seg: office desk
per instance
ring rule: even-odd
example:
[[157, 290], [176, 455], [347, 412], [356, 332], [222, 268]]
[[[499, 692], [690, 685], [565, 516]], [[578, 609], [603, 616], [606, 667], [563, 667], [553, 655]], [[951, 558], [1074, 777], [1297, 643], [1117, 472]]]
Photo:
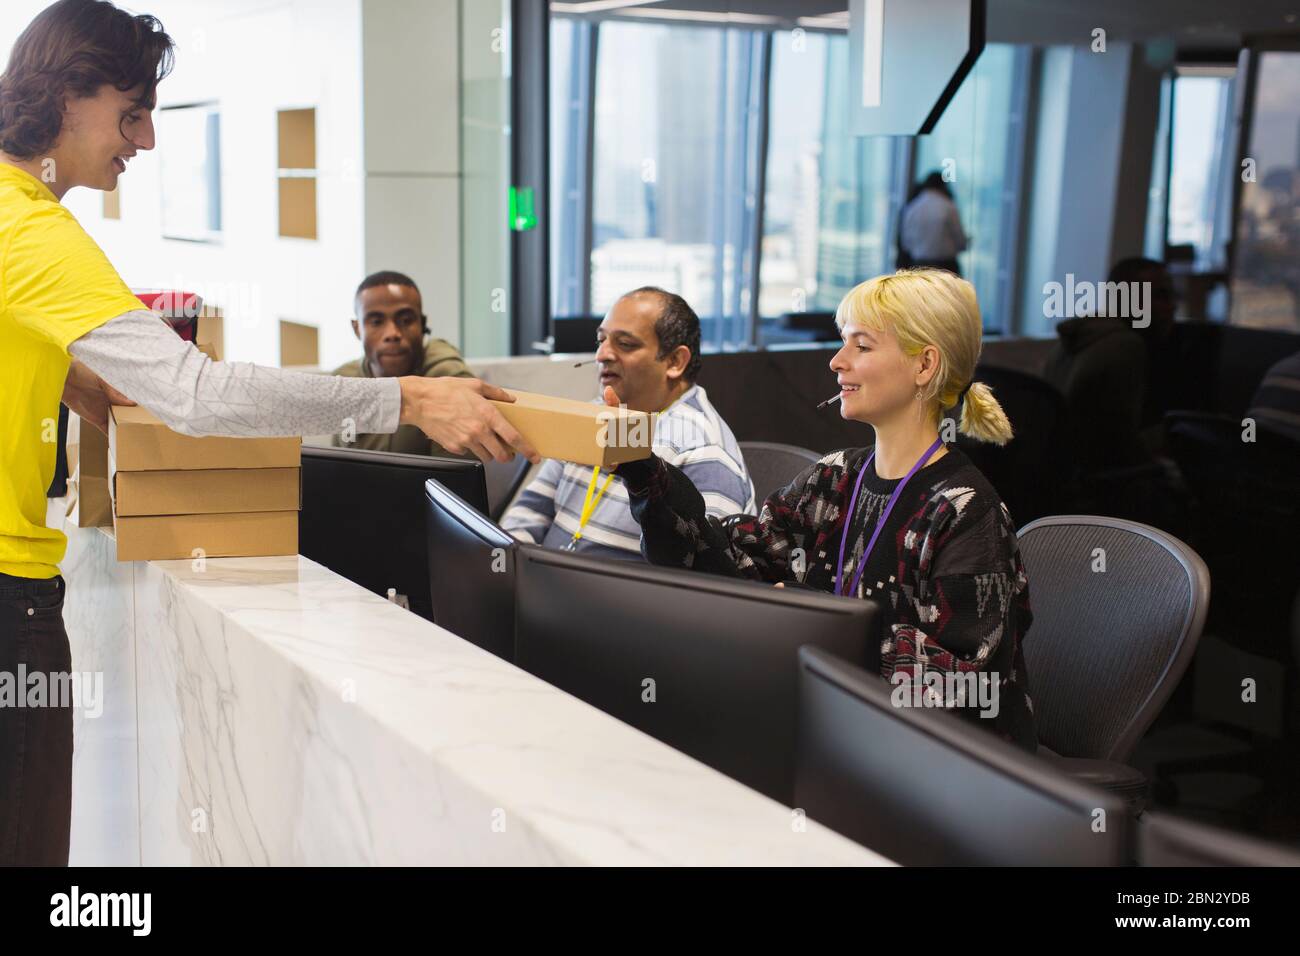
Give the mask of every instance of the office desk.
[[104, 710], [97, 719], [77, 711], [71, 856], [73, 864], [773, 864], [888, 865], [888, 861], [809, 821], [801, 832], [789, 810], [302, 557], [214, 559], [198, 570], [189, 561], [116, 563], [113, 542], [105, 531], [68, 528], [66, 621], [76, 671], [102, 671]]

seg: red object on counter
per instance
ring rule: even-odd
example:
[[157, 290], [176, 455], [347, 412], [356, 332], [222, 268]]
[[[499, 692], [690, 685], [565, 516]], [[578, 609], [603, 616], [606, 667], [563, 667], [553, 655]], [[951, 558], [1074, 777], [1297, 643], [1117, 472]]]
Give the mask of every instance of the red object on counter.
[[157, 290], [139, 291], [133, 290], [134, 295], [148, 308], [162, 317], [183, 340], [192, 342], [196, 340], [198, 314], [202, 311], [203, 298], [196, 293], [175, 290]]

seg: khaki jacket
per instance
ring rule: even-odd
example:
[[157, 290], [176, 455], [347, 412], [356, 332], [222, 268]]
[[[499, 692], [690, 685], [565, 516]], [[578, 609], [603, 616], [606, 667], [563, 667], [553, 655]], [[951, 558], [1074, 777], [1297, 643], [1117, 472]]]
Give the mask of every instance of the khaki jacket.
[[[337, 434], [333, 439], [333, 446], [424, 455], [450, 456], [449, 452], [428, 438], [417, 426], [401, 425], [393, 434], [358, 434], [355, 441], [345, 444]], [[451, 376], [456, 377], [474, 377], [455, 346], [443, 339], [428, 338], [425, 343], [423, 360], [418, 373], [425, 377]], [[340, 366], [333, 374], [348, 377], [374, 377], [364, 357]]]

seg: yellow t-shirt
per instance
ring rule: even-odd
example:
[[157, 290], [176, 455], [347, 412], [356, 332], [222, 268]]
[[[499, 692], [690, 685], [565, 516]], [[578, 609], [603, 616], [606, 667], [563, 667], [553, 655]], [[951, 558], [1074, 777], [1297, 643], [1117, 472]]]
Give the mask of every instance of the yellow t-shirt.
[[56, 575], [67, 545], [64, 533], [46, 528], [47, 490], [55, 469], [59, 405], [70, 362], [67, 345], [111, 318], [142, 307], [96, 244], [43, 183], [16, 167], [0, 161], [0, 573], [42, 580]]

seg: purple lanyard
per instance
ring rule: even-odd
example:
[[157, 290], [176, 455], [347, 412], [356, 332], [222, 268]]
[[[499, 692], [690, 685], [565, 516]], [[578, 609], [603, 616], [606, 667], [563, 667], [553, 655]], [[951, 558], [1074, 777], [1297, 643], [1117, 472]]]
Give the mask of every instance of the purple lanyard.
[[923, 453], [911, 469], [895, 488], [879, 520], [859, 562], [859, 566], [850, 586], [847, 591], [842, 591], [840, 585], [851, 522], [855, 512], [863, 476], [871, 468], [875, 453], [874, 448], [859, 472], [846, 516], [834, 582], [836, 594], [849, 595], [855, 594], [868, 560], [893, 508], [907, 483], [924, 464], [943, 444], [942, 438], [937, 438], [927, 451]]

